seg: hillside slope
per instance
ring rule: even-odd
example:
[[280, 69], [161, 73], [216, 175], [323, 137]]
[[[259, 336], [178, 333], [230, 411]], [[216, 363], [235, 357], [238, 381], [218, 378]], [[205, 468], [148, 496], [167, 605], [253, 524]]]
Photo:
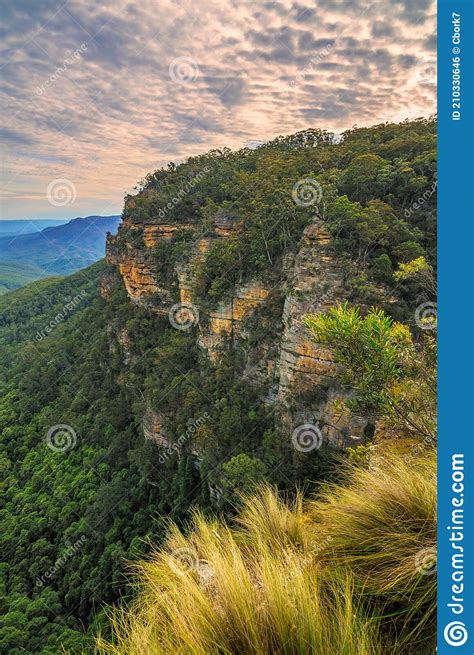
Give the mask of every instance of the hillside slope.
[[6, 261], [8, 262], [0, 262], [0, 294], [5, 293], [10, 290], [18, 288], [44, 276], [44, 272], [38, 268], [25, 263], [25, 264], [16, 263]]
[[[266, 480], [291, 494], [296, 486], [317, 493], [323, 482], [341, 477], [339, 459], [346, 448], [369, 443], [380, 422], [377, 413], [354, 405], [354, 383], [343, 379], [333, 352], [313, 338], [304, 317], [347, 301], [360, 306], [363, 316], [373, 303], [406, 325], [390, 324], [388, 331], [423, 342], [423, 331], [414, 318], [419, 303], [432, 300], [422, 278], [393, 275], [404, 263], [423, 262], [425, 272], [435, 265], [435, 193], [418, 203], [420, 195], [434, 184], [436, 122], [424, 120], [349, 131], [338, 144], [330, 134], [314, 130], [280, 139], [254, 150], [212, 152], [149, 175], [136, 196], [127, 198], [119, 233], [108, 240], [106, 260], [67, 277], [42, 280], [0, 297], [2, 464], [6, 480], [0, 547], [4, 560], [6, 617], [0, 625], [0, 652], [57, 655], [61, 647], [90, 650], [98, 626], [108, 636], [102, 607], [127, 595], [126, 562], [144, 556], [151, 540], [159, 545], [167, 531], [163, 516], [184, 528], [196, 507], [210, 515], [219, 511], [231, 517], [240, 492]], [[368, 379], [365, 395], [382, 391], [373, 387], [380, 374]], [[404, 373], [395, 365], [393, 380], [399, 385]]]
[[[160, 530], [152, 519], [158, 508], [158, 490], [147, 482], [153, 459], [149, 443], [145, 442], [134, 417], [135, 392], [120, 384], [123, 365], [120, 356], [109, 349], [108, 329], [118, 317], [126, 320], [129, 313], [121, 301], [106, 305], [97, 291], [103, 261], [68, 277], [42, 280], [0, 297], [0, 389], [2, 496], [0, 543], [4, 615], [0, 622], [0, 653], [55, 655], [63, 648], [86, 647], [92, 643], [83, 633], [84, 625], [91, 625], [103, 602], [114, 602], [124, 590], [124, 561], [144, 552], [136, 537], [159, 536]], [[156, 328], [143, 317], [143, 327], [151, 336]]]

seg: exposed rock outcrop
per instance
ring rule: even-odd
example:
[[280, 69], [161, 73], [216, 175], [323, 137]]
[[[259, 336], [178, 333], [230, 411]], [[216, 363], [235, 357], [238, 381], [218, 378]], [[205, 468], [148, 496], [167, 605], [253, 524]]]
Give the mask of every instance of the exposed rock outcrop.
[[164, 433], [162, 425], [163, 421], [162, 417], [156, 412], [150, 408], [147, 408], [143, 418], [142, 425], [145, 439], [150, 440], [160, 446], [165, 447], [169, 447], [169, 442]]
[[[280, 428], [289, 434], [299, 424], [314, 423], [320, 429], [324, 438], [340, 447], [362, 439], [368, 422], [364, 419], [351, 417], [340, 409], [341, 399], [347, 398], [348, 392], [341, 389], [336, 380], [336, 368], [328, 350], [313, 341], [302, 319], [309, 313], [325, 311], [344, 298], [343, 270], [333, 253], [325, 223], [316, 215], [313, 220], [305, 229], [298, 251], [285, 259], [280, 287], [285, 289], [285, 299], [282, 314], [277, 319], [278, 335], [271, 347], [263, 345], [258, 354], [248, 352], [247, 378], [265, 382], [268, 390], [267, 401], [277, 403], [277, 415]], [[166, 314], [177, 300], [171, 289], [160, 283], [157, 273], [154, 249], [159, 242], [170, 240], [177, 230], [193, 229], [193, 223], [169, 224], [158, 221], [153, 224], [132, 224], [126, 221], [115, 237], [109, 236], [107, 243], [107, 261], [110, 267], [103, 277], [102, 294], [108, 296], [113, 267], [119, 273], [131, 300], [159, 314]], [[235, 287], [232, 297], [207, 313], [197, 304], [201, 319], [197, 337], [199, 345], [206, 350], [213, 361], [219, 360], [219, 347], [225, 338], [246, 340], [246, 322], [256, 309], [267, 302], [273, 286], [261, 280], [250, 280]], [[195, 266], [205, 255], [214, 239], [226, 239], [240, 227], [235, 217], [220, 213], [216, 216], [214, 227], [210, 233], [190, 241], [187, 261], [174, 265], [180, 303], [193, 304], [194, 274]], [[159, 443], [162, 438], [157, 421], [148, 411], [144, 421], [145, 435]]]
[[313, 222], [306, 228], [298, 251], [293, 262], [290, 280], [292, 291], [286, 298], [283, 313], [284, 326], [279, 359], [279, 379], [277, 397], [282, 406], [281, 414], [283, 423], [287, 425], [287, 429], [296, 424], [315, 423], [329, 442], [342, 446], [356, 442], [362, 438], [368, 420], [362, 418], [350, 417], [340, 408], [341, 400], [347, 398], [348, 393], [341, 390], [335, 378], [337, 372], [330, 353], [326, 348], [314, 342], [302, 320], [308, 314], [325, 312], [344, 297], [343, 273], [340, 265], [332, 252], [329, 235], [322, 220], [315, 216]]
[[261, 283], [256, 282], [237, 286], [231, 300], [227, 303], [220, 304], [215, 310], [210, 312], [209, 317], [209, 328], [201, 334], [199, 341], [200, 345], [207, 349], [212, 359], [216, 357], [218, 348], [223, 336], [236, 336], [242, 333], [242, 321], [251, 314], [253, 310], [265, 300], [270, 292], [270, 288], [265, 286]]

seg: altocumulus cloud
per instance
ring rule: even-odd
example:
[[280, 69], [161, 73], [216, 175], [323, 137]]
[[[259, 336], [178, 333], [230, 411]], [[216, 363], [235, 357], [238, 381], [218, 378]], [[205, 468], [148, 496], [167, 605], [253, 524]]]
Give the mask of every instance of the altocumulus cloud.
[[[215, 147], [242, 147], [247, 141], [262, 141], [311, 126], [340, 131], [351, 126], [431, 114], [435, 109], [435, 81], [423, 76], [423, 85], [418, 84], [420, 65], [427, 71], [434, 60], [435, 6], [433, 0], [328, 0], [324, 2], [221, 0], [102, 0], [46, 0], [40, 2], [2, 0], [2, 65], [0, 89], [4, 120], [2, 132], [5, 143], [2, 202], [4, 218], [78, 215], [119, 212], [124, 191], [129, 191], [150, 170]], [[78, 193], [73, 207], [52, 208], [45, 197], [48, 184], [58, 178], [71, 180]], [[190, 78], [176, 81], [169, 73], [183, 57], [192, 66]]]

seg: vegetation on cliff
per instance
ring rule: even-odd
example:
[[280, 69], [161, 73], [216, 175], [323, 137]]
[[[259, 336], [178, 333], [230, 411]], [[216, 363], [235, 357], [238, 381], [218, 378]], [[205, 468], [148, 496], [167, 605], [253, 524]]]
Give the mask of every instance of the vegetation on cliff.
[[346, 403], [351, 410], [373, 418], [383, 424], [383, 433], [394, 432], [406, 436], [411, 436], [434, 444], [436, 440], [436, 344], [433, 337], [427, 336], [416, 344], [408, 326], [393, 320], [380, 309], [372, 308], [364, 318], [357, 307], [350, 307], [345, 303], [332, 308], [329, 313], [305, 317], [305, 321], [315, 340], [330, 347], [336, 362], [342, 366], [342, 379], [356, 392]]
[[[220, 227], [237, 229], [230, 237], [213, 243], [196, 270], [196, 291], [201, 301], [213, 305], [230, 293], [235, 283], [257, 276], [278, 280], [283, 256], [296, 249], [303, 230], [316, 210], [327, 223], [332, 234], [334, 247], [347, 266], [348, 296], [355, 301], [386, 302], [376, 291], [377, 284], [384, 283], [399, 300], [397, 311], [402, 312], [420, 290], [414, 282], [402, 284], [392, 276], [399, 266], [418, 257], [424, 257], [435, 266], [436, 146], [436, 121], [421, 119], [416, 121], [348, 130], [338, 138], [322, 130], [309, 130], [285, 138], [281, 137], [254, 150], [246, 149], [235, 152], [226, 149], [191, 158], [179, 165], [172, 164], [147, 176], [138, 189], [138, 195], [127, 197], [123, 214], [124, 228], [121, 239], [132, 241], [137, 238], [131, 227], [158, 222], [193, 226], [188, 242], [205, 237], [212, 237]], [[191, 248], [178, 248], [177, 253], [181, 265], [189, 259]], [[168, 254], [167, 276], [172, 275], [173, 254]], [[163, 259], [161, 250], [157, 266], [163, 273]]]
[[[432, 448], [434, 347], [414, 313], [417, 305], [433, 298], [435, 196], [428, 193], [435, 181], [435, 122], [420, 121], [350, 130], [339, 141], [325, 132], [308, 131], [266, 144], [254, 150], [212, 152], [147, 176], [136, 196], [126, 199], [123, 226], [113, 245], [119, 256], [145, 249], [139, 226], [168, 223], [178, 228], [170, 239], [150, 248], [155, 274], [172, 299], [179, 289], [178, 271], [188, 265], [195, 240], [225, 232], [194, 262], [194, 292], [203, 322], [187, 331], [175, 329], [165, 314], [131, 301], [114, 264], [102, 262], [69, 277], [41, 281], [0, 298], [2, 466], [7, 484], [2, 512], [2, 595], [1, 652], [57, 655], [62, 645], [72, 652], [91, 651], [97, 629], [114, 653], [133, 653], [134, 639], [149, 638], [152, 653], [170, 643], [182, 646], [195, 628], [196, 652], [205, 652], [210, 639], [219, 652], [273, 652], [268, 640], [272, 628], [276, 645], [291, 637], [288, 652], [306, 652], [294, 638], [295, 625], [322, 651], [342, 653], [378, 653], [379, 638], [430, 642], [430, 633], [420, 614], [429, 615], [433, 582], [408, 567], [416, 550], [431, 547], [433, 507], [430, 465], [415, 456]], [[281, 347], [285, 307], [302, 292], [286, 272], [316, 211], [327, 232], [329, 252], [343, 274], [338, 300], [351, 303], [307, 319], [307, 341], [313, 336], [331, 350], [342, 376], [304, 391], [305, 407], [315, 408], [335, 389], [352, 390], [342, 412], [365, 412], [379, 440], [391, 441], [406, 458], [383, 475], [367, 443], [338, 456], [327, 444], [308, 453], [295, 448], [282, 415], [298, 416], [304, 394], [294, 393], [280, 403], [275, 354]], [[241, 334], [224, 337], [211, 356], [202, 343], [208, 310], [233, 295], [234, 284], [258, 278], [272, 289], [245, 319]], [[150, 585], [141, 597], [149, 603], [127, 615], [127, 564], [164, 542], [168, 519], [177, 523], [168, 546], [197, 549], [206, 578], [168, 566], [167, 549], [143, 566]], [[400, 525], [397, 543], [388, 546], [385, 530], [359, 562], [346, 535], [368, 538], [375, 523], [360, 509], [366, 505], [386, 525]], [[150, 612], [157, 608], [156, 587], [172, 602], [196, 603], [195, 612], [165, 612], [155, 626], [149, 624]], [[110, 636], [102, 605], [122, 602], [129, 631]], [[293, 199], [294, 185], [308, 177], [322, 189], [321, 202], [306, 206]], [[250, 492], [263, 482], [277, 489], [247, 501], [238, 528], [239, 492]], [[223, 553], [213, 529], [215, 514], [223, 514], [230, 525], [214, 524], [230, 550]], [[358, 507], [360, 526], [343, 522], [344, 506]], [[290, 506], [298, 488], [316, 500]], [[319, 275], [311, 266], [312, 240], [306, 244], [307, 276]], [[341, 458], [362, 466], [346, 476]], [[276, 493], [286, 493], [290, 509], [277, 502]], [[239, 570], [248, 597], [234, 584]], [[198, 509], [200, 514], [188, 537], [188, 524]], [[334, 505], [334, 526], [324, 517]], [[324, 493], [320, 487], [331, 482], [340, 485]], [[270, 553], [270, 531], [279, 546]], [[360, 479], [373, 485], [362, 493]], [[274, 529], [263, 524], [265, 512]]]

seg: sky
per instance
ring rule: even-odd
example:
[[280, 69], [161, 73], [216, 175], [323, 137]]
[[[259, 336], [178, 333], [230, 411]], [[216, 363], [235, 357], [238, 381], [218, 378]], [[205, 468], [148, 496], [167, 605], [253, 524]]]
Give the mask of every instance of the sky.
[[0, 0], [1, 29], [0, 98], [2, 112], [1, 219], [63, 218], [121, 213], [124, 195], [131, 192], [148, 172], [214, 148], [241, 148], [313, 126], [339, 132], [349, 128], [430, 115], [435, 112], [436, 12], [434, 0], [153, 0], [130, 2], [123, 0]]

